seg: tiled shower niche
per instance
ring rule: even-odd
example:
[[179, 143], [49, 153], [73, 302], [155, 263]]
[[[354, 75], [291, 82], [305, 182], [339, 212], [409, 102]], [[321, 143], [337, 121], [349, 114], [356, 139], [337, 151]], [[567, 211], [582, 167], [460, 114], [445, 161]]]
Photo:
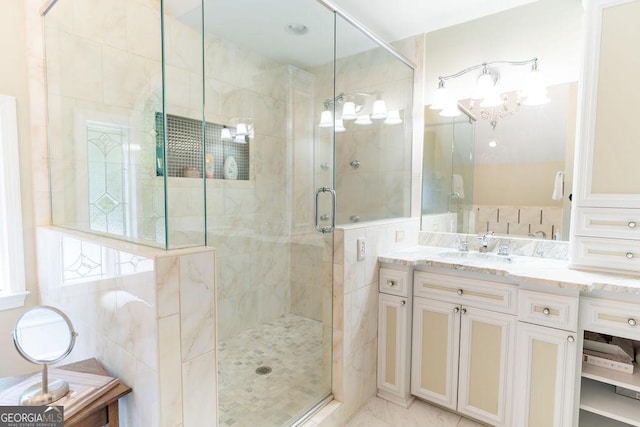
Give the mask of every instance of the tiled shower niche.
[[205, 152], [212, 161], [213, 169], [213, 174], [206, 178], [223, 179], [223, 166], [226, 159], [230, 156], [234, 157], [238, 167], [238, 175], [237, 180], [249, 180], [249, 160], [250, 146], [249, 142], [243, 144], [232, 141], [222, 141], [221, 132], [224, 126], [216, 123], [205, 122], [204, 131], [205, 135], [202, 139], [203, 121], [167, 114], [167, 145], [166, 166], [164, 162], [164, 130], [162, 113], [157, 112], [155, 118], [156, 140], [156, 176], [162, 176], [166, 173], [170, 177], [188, 177], [203, 178], [203, 170], [211, 172], [210, 165], [204, 166], [203, 157], [202, 141], [205, 141]]

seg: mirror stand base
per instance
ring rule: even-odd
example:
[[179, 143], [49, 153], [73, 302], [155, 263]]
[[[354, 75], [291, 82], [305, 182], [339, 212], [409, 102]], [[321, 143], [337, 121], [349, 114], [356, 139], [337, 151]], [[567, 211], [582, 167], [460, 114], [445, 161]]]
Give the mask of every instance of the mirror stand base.
[[69, 390], [69, 386], [67, 382], [59, 379], [53, 379], [48, 381], [47, 393], [43, 393], [43, 388], [41, 382], [35, 384], [26, 389], [21, 395], [19, 401], [21, 406], [40, 406], [49, 404], [58, 400], [66, 395]]

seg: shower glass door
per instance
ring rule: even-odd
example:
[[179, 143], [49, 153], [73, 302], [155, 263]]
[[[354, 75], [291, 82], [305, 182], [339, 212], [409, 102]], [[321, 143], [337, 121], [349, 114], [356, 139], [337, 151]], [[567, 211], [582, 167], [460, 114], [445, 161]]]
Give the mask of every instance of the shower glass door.
[[195, 24], [204, 19], [204, 92], [206, 141], [204, 157], [210, 161], [212, 178], [206, 180], [207, 244], [216, 248], [218, 425], [277, 426], [290, 425], [331, 394], [333, 234], [317, 232], [332, 224], [332, 207], [328, 191], [319, 193], [316, 225], [316, 188], [333, 189], [334, 167], [333, 128], [318, 127], [325, 100], [334, 97], [334, 13], [314, 0], [206, 0], [201, 9], [188, 12], [180, 19]]

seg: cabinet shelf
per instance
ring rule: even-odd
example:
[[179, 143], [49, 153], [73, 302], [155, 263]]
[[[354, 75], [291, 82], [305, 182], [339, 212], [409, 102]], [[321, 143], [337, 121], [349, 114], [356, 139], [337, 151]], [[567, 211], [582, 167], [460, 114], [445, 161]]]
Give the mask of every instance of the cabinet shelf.
[[618, 386], [640, 392], [640, 368], [636, 367], [634, 374], [629, 374], [621, 372], [584, 363], [583, 362], [582, 371], [582, 377]]
[[587, 378], [582, 378], [580, 409], [600, 415], [604, 417], [619, 421], [633, 426], [640, 427], [640, 401], [635, 400], [627, 397], [615, 394], [615, 386], [613, 385]]
[[624, 423], [597, 415], [591, 412], [580, 410], [579, 427], [629, 427], [629, 424]]

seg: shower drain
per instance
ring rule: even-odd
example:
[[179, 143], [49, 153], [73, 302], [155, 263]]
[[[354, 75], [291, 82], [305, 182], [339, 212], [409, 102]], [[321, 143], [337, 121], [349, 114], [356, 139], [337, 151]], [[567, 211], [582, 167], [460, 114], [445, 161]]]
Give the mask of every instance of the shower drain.
[[272, 368], [268, 366], [261, 366], [257, 368], [255, 372], [260, 375], [264, 375], [268, 374], [272, 372]]

